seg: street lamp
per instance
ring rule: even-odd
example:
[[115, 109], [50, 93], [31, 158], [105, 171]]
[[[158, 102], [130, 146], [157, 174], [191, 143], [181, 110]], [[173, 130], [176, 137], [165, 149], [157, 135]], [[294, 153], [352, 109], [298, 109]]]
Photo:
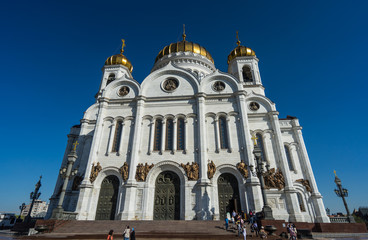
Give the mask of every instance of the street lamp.
[[26, 205], [27, 204], [23, 203], [19, 206], [20, 212], [20, 213], [18, 217], [19, 220], [21, 217], [21, 215], [23, 211], [26, 207]]
[[[269, 220], [274, 220], [273, 216], [272, 209], [268, 204], [267, 196], [265, 190], [265, 186], [263, 174], [264, 172], [264, 164], [262, 160], [262, 154], [261, 150], [257, 144], [256, 140], [258, 140], [256, 136], [251, 137], [254, 141], [254, 147], [253, 154], [255, 155], [256, 163], [256, 172], [258, 177], [260, 181], [263, 200], [264, 207], [263, 205], [262, 211], [264, 215], [264, 219]], [[267, 163], [266, 167], [268, 171], [269, 165]], [[252, 171], [253, 166], [250, 170]]]
[[336, 172], [334, 169], [335, 178], [334, 182], [335, 182], [338, 188], [339, 189], [335, 189], [334, 191], [338, 197], [341, 197], [343, 201], [347, 214], [347, 219], [349, 223], [353, 223], [355, 222], [354, 218], [350, 215], [350, 210], [349, 212], [348, 206], [346, 202], [345, 197], [348, 197], [348, 190], [344, 188], [342, 188], [341, 180], [337, 177]]
[[39, 190], [41, 186], [41, 182], [42, 176], [40, 176], [40, 178], [36, 185], [35, 186], [35, 191], [30, 193], [30, 198], [32, 201], [27, 215], [25, 219], [25, 222], [29, 222], [31, 219], [31, 214], [35, 200], [36, 200], [40, 197], [41, 193], [40, 191], [39, 193]]

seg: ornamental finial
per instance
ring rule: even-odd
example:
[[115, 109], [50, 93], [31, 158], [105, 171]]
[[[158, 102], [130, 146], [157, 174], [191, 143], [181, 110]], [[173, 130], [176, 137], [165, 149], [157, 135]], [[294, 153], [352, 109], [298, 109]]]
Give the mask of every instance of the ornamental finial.
[[337, 177], [336, 170], [334, 170], [335, 177]]
[[120, 40], [122, 41], [122, 46], [120, 52], [122, 55], [124, 51], [124, 47], [127, 46], [125, 44], [125, 40], [124, 39]]
[[238, 46], [240, 46], [240, 42], [241, 43], [239, 39], [238, 32], [237, 30], [236, 33], [237, 42], [236, 42]]
[[258, 145], [257, 144], [257, 139], [258, 139], [255, 134], [253, 134], [251, 139], [253, 140], [254, 146]]
[[73, 143], [73, 151], [77, 151], [76, 150], [77, 145], [79, 145], [78, 141], [77, 141]]
[[186, 41], [185, 26], [185, 24], [183, 24], [183, 31], [182, 38], [183, 36], [183, 41]]

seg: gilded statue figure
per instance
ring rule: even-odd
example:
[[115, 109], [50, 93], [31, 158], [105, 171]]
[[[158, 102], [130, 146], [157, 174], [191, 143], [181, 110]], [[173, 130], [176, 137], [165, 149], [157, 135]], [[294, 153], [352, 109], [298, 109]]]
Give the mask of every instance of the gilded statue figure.
[[181, 165], [185, 171], [187, 175], [189, 181], [190, 180], [198, 180], [199, 176], [199, 167], [198, 163], [192, 162], [192, 164], [189, 164], [189, 161], [186, 165], [182, 164]]
[[99, 162], [98, 161], [96, 167], [93, 163], [93, 165], [91, 170], [90, 181], [92, 184], [96, 179], [99, 173], [102, 169], [102, 168]]
[[297, 180], [296, 181], [296, 182], [300, 182], [306, 189], [308, 192], [312, 193], [312, 189], [310, 185], [309, 180], [299, 179]]
[[146, 162], [144, 166], [142, 163], [140, 163], [137, 165], [136, 174], [136, 180], [139, 181], [145, 181], [148, 174], [151, 169], [153, 168], [154, 164], [148, 165]]
[[213, 162], [212, 160], [209, 164], [208, 162], [208, 172], [207, 170], [208, 179], [212, 179], [214, 175], [214, 174], [216, 171], [216, 167], [214, 163]]
[[245, 164], [243, 160], [241, 162], [237, 164], [237, 168], [240, 172], [244, 178], [248, 178], [249, 173], [248, 170], [248, 166]]
[[119, 170], [120, 174], [121, 174], [124, 181], [126, 181], [128, 178], [129, 171], [129, 167], [126, 161], [121, 168]]
[[272, 188], [276, 188], [280, 190], [284, 188], [285, 186], [285, 182], [284, 177], [280, 169], [279, 169], [276, 171], [274, 167], [263, 174], [264, 179], [265, 183], [265, 188], [269, 189]]

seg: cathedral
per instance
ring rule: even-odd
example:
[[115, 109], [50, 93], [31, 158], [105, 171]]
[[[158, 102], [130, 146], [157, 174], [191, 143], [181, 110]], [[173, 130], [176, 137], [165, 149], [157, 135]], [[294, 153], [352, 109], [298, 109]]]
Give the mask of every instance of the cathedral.
[[[77, 220], [222, 220], [233, 211], [262, 211], [266, 200], [274, 219], [299, 222], [329, 222], [314, 176], [298, 119], [294, 117], [280, 118], [274, 102], [266, 97], [255, 52], [237, 41], [237, 47], [228, 54], [228, 72], [222, 72], [215, 68], [214, 60], [205, 48], [196, 43], [187, 41], [184, 32], [182, 41], [169, 44], [160, 51], [155, 59], [151, 73], [140, 83], [133, 79], [133, 65], [123, 53], [125, 44], [123, 39], [120, 54], [109, 57], [105, 62], [101, 81], [95, 103], [86, 110], [80, 124], [71, 128], [65, 153], [61, 166], [65, 171], [71, 150], [75, 155], [75, 161], [71, 167], [74, 174], [65, 186], [61, 171], [51, 198], [47, 217], [50, 218], [62, 195], [62, 207], [66, 212], [73, 213]], [[261, 153], [260, 161], [256, 160], [253, 152], [256, 147]]]

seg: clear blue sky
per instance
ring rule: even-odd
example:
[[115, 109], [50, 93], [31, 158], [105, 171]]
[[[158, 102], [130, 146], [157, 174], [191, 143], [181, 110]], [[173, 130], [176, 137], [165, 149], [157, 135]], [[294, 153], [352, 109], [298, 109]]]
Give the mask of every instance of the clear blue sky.
[[252, 48], [260, 60], [261, 77], [268, 97], [275, 102], [281, 118], [287, 115], [297, 116], [300, 120], [307, 148], [320, 192], [324, 197], [325, 206], [333, 212], [344, 211], [342, 201], [334, 195], [334, 168], [350, 194], [347, 200], [351, 209], [368, 205], [367, 169], [368, 165], [367, 125], [368, 47], [368, 1], [297, 1], [286, 1], [99, 1], [3, 1], [0, 11], [1, 36], [0, 41], [0, 61], [2, 102], [0, 124], [1, 173], [0, 178], [0, 211], [18, 212], [18, 206], [23, 202], [27, 203], [39, 176], [43, 174], [41, 199], [46, 200], [52, 195], [71, 126], [79, 123], [84, 111], [92, 104], [100, 83], [102, 67], [106, 58], [119, 52], [121, 37], [126, 39], [125, 54], [134, 66], [133, 77], [140, 82], [149, 74], [157, 54], [167, 44], [181, 40], [182, 24], [186, 24], [187, 40], [199, 43], [212, 54], [216, 67], [227, 72], [227, 56], [236, 45], [235, 33], [238, 29], [241, 43]]

